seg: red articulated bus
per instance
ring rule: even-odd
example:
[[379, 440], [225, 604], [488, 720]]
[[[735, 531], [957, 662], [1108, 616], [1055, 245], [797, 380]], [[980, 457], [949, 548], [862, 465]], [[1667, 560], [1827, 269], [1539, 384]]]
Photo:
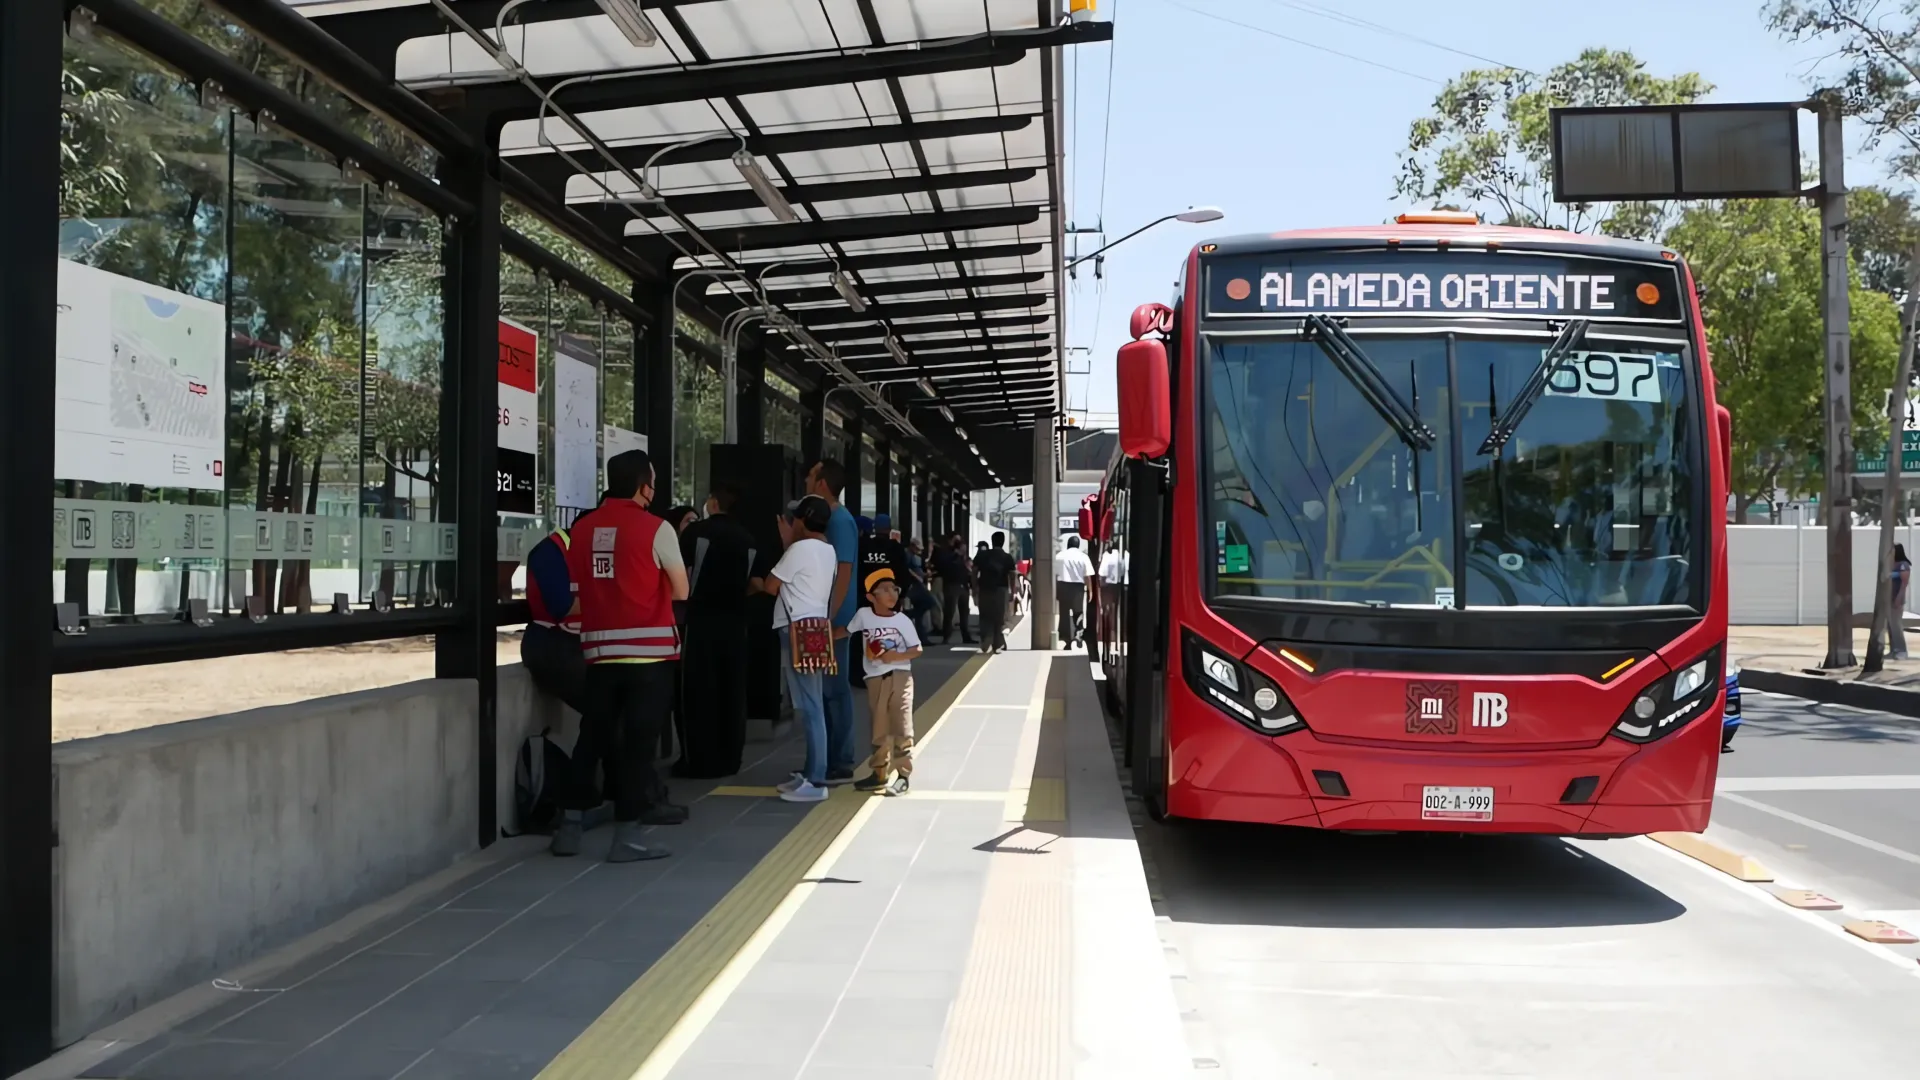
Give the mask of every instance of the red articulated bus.
[[1120, 448], [1082, 530], [1119, 560], [1097, 626], [1109, 708], [1120, 725], [1135, 787], [1157, 815], [1366, 831], [1453, 831], [1619, 836], [1706, 827], [1718, 768], [1727, 623], [1725, 526], [1731, 417], [1717, 404], [1692, 274], [1675, 252], [1650, 244], [1559, 232], [1482, 226], [1471, 214], [1405, 214], [1391, 225], [1243, 237], [1202, 244], [1188, 257], [1174, 304], [1139, 307], [1119, 357]]

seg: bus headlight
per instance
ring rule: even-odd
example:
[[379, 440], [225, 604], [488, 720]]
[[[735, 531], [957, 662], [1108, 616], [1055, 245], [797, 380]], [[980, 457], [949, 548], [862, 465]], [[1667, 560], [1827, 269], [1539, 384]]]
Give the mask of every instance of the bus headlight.
[[1183, 634], [1185, 660], [1183, 667], [1188, 685], [1196, 694], [1239, 722], [1264, 734], [1279, 734], [1304, 726], [1294, 706], [1275, 682], [1259, 671], [1217, 651], [1189, 631]]
[[1701, 691], [1717, 684], [1720, 674], [1720, 650], [1715, 648], [1671, 674], [1648, 686], [1638, 694], [1612, 730], [1612, 734], [1630, 742], [1646, 744], [1678, 730], [1705, 710], [1716, 697]]

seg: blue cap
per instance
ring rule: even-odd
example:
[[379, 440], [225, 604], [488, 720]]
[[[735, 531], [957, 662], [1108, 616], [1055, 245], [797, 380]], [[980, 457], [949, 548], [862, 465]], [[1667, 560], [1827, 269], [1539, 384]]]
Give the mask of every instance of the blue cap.
[[872, 531], [873, 524], [872, 519], [865, 516], [858, 516], [856, 520], [857, 527], [862, 534], [868, 533]]
[[885, 513], [874, 515], [873, 522], [873, 527], [878, 530], [885, 531], [890, 530], [890, 516]]

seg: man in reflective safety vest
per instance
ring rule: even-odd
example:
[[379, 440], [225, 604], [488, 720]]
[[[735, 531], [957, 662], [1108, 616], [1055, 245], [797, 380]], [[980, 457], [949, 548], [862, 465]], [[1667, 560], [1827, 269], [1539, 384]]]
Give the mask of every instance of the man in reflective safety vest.
[[633, 450], [608, 460], [609, 499], [574, 523], [566, 558], [575, 599], [570, 616], [580, 620], [582, 652], [587, 665], [587, 706], [574, 750], [571, 802], [552, 841], [555, 855], [578, 854], [583, 811], [591, 809], [593, 773], [605, 755], [618, 779], [614, 786], [616, 831], [608, 859], [613, 863], [665, 857], [666, 849], [641, 842], [644, 826], [685, 822], [687, 809], [669, 803], [666, 785], [654, 767], [654, 756], [674, 700], [679, 641], [673, 603], [688, 596], [688, 580], [675, 529], [666, 521], [644, 509], [654, 496], [653, 468], [645, 451]]
[[579, 620], [565, 615], [574, 603], [567, 559], [572, 540], [568, 530], [560, 527], [536, 544], [527, 557], [526, 595], [531, 617], [521, 642], [521, 659], [539, 690], [558, 698], [575, 711], [585, 714], [587, 666], [581, 651]]

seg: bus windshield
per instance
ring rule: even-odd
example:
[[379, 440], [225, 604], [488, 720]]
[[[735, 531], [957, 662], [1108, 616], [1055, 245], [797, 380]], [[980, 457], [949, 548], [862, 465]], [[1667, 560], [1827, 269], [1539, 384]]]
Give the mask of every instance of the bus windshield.
[[1547, 386], [1504, 445], [1485, 446], [1494, 423], [1541, 364], [1552, 339], [1537, 336], [1433, 333], [1353, 336], [1372, 364], [1436, 437], [1430, 450], [1410, 445], [1321, 347], [1287, 335], [1204, 334], [1205, 464], [1217, 595], [1452, 607], [1632, 607], [1694, 603], [1695, 478], [1703, 460], [1689, 415], [1694, 408], [1678, 344], [1609, 343], [1597, 327], [1551, 371]]

